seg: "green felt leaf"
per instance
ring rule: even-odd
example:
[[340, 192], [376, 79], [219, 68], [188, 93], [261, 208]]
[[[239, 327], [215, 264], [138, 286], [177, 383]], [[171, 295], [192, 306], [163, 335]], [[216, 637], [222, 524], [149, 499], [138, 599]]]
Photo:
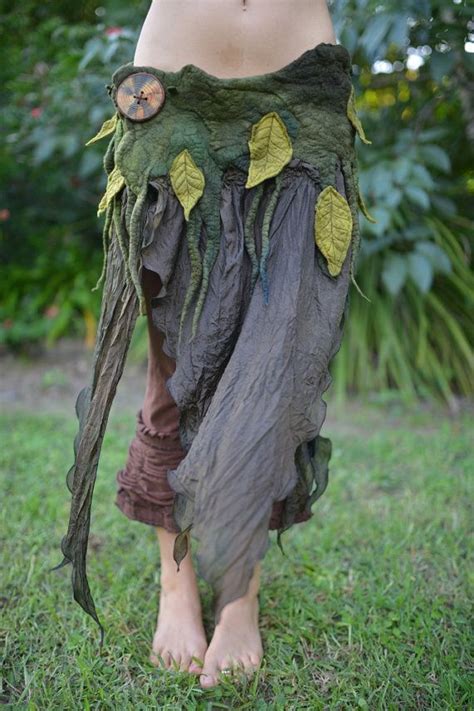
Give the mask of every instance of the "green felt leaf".
[[180, 564], [185, 557], [188, 551], [189, 545], [189, 534], [192, 524], [191, 524], [178, 534], [175, 539], [173, 549], [173, 558], [176, 563], [178, 567], [178, 572]]
[[118, 114], [116, 113], [113, 117], [105, 121], [97, 134], [92, 138], [85, 144], [87, 146], [109, 135], [115, 131], [116, 126], [118, 119]]
[[357, 114], [355, 102], [355, 93], [353, 85], [351, 91], [347, 105], [347, 115], [362, 141], [366, 144], [370, 144], [372, 143], [366, 136], [361, 122]]
[[315, 208], [315, 221], [314, 226], [316, 243], [327, 261], [329, 273], [333, 276], [337, 276], [340, 272], [351, 241], [353, 222], [350, 208], [345, 198], [332, 186], [327, 186], [319, 195]]
[[106, 190], [99, 204], [97, 215], [99, 216], [106, 211], [113, 198], [122, 190], [125, 185], [125, 180], [118, 167], [116, 166], [109, 175], [108, 178]]
[[276, 112], [269, 112], [260, 119], [252, 128], [251, 137], [248, 143], [250, 151], [250, 160], [249, 171], [246, 186], [248, 188], [254, 187], [268, 178], [276, 176], [291, 159], [293, 154], [292, 144], [284, 122]]
[[171, 166], [169, 175], [173, 189], [184, 210], [185, 219], [189, 221], [190, 212], [204, 192], [205, 180], [204, 174], [195, 163], [189, 151], [185, 149], [178, 154]]

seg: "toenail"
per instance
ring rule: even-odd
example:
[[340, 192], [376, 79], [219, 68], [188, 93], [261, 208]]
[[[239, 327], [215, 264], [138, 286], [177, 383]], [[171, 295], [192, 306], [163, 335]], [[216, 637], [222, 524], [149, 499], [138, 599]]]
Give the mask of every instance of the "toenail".
[[200, 682], [205, 686], [209, 686], [212, 685], [213, 681], [214, 681], [212, 676], [205, 674], [201, 674], [200, 678]]

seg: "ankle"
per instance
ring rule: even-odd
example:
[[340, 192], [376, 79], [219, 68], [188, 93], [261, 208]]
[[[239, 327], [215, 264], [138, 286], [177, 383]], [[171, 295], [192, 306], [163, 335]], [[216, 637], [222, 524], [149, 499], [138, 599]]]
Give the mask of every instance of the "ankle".
[[233, 626], [236, 620], [243, 621], [247, 619], [254, 622], [257, 617], [258, 619], [259, 605], [258, 594], [246, 594], [246, 595], [231, 601], [225, 605], [221, 611], [220, 618], [220, 623], [228, 623]]
[[190, 593], [191, 595], [195, 595], [198, 589], [198, 587], [195, 573], [192, 568], [186, 569], [182, 568], [178, 573], [176, 569], [170, 570], [165, 567], [161, 569], [160, 580], [160, 587], [163, 592], [171, 594], [176, 593], [183, 595]]
[[176, 592], [195, 588], [195, 581], [192, 576], [170, 574], [162, 572], [160, 576], [160, 589], [166, 592]]

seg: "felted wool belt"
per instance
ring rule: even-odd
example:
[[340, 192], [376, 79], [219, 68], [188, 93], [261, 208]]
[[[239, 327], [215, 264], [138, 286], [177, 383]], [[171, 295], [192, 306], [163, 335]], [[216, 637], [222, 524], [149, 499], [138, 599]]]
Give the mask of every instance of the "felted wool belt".
[[350, 53], [340, 45], [318, 44], [278, 71], [251, 77], [220, 79], [189, 63], [177, 72], [127, 65], [117, 69], [108, 90], [117, 111], [90, 142], [110, 136], [103, 163], [109, 180], [98, 211], [104, 214], [104, 267], [97, 286], [104, 285], [91, 384], [78, 395], [76, 407], [80, 427], [75, 442], [75, 461], [67, 476], [72, 498], [68, 531], [62, 542], [63, 564], [72, 562], [74, 598], [99, 623], [86, 575], [86, 558], [92, 496], [103, 436], [137, 316], [146, 313], [141, 282], [142, 266], [157, 272], [163, 287], [153, 300], [153, 321], [165, 335], [163, 350], [176, 360], [176, 371], [166, 384], [180, 411], [180, 438], [186, 455], [177, 468], [168, 470], [168, 481], [176, 493], [174, 515], [180, 529], [173, 553], [178, 564], [187, 552], [190, 535], [197, 543], [198, 572], [213, 586], [216, 596], [216, 622], [224, 605], [245, 593], [256, 562], [263, 557], [269, 545], [268, 524], [273, 502], [283, 502], [283, 522], [278, 537], [321, 496], [326, 487], [332, 442], [319, 434], [327, 409], [321, 395], [330, 385], [329, 364], [340, 347], [350, 283], [359, 246], [358, 208], [369, 217], [359, 191], [354, 134], [369, 144], [355, 110]]

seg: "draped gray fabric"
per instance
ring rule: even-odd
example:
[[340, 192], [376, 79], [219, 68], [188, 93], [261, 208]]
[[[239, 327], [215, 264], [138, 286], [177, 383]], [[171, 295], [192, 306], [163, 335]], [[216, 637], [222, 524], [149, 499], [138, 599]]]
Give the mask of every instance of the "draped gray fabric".
[[101, 449], [111, 407], [122, 374], [138, 311], [138, 299], [136, 293], [124, 278], [124, 265], [115, 237], [110, 243], [104, 293], [94, 352], [92, 382], [79, 393], [76, 403], [76, 412], [79, 422], [79, 431], [74, 442], [74, 452], [75, 460], [67, 475], [67, 484], [72, 496], [68, 530], [61, 543], [64, 559], [55, 569], [72, 562], [72, 582], [74, 597], [84, 610], [94, 618], [101, 628], [101, 640], [103, 640], [103, 628], [99, 621], [87, 579], [86, 568], [86, 559], [92, 499]]
[[[317, 169], [304, 161], [294, 158], [283, 171], [283, 184], [272, 223], [269, 260], [270, 301], [264, 306], [260, 281], [250, 290], [251, 263], [245, 251], [243, 228], [252, 197], [245, 188], [245, 174], [235, 169], [227, 174], [221, 200], [222, 241], [196, 336], [192, 341], [185, 330], [179, 357], [177, 351], [179, 319], [189, 277], [189, 257], [182, 237], [183, 221], [176, 198], [166, 182], [154, 183], [159, 195], [148, 210], [144, 231], [143, 265], [159, 274], [164, 287], [154, 300], [153, 320], [165, 335], [163, 350], [177, 361], [176, 371], [166, 384], [181, 413], [180, 428], [187, 455], [177, 468], [168, 472], [169, 483], [178, 494], [174, 512], [182, 530], [192, 523], [191, 534], [196, 541], [199, 571], [217, 592], [216, 620], [224, 604], [245, 593], [255, 562], [263, 557], [268, 547], [268, 525], [273, 501], [285, 500], [287, 525], [292, 523], [295, 513], [309, 506], [313, 483], [319, 496], [324, 489], [330, 450], [328, 440], [318, 436], [327, 408], [321, 396], [331, 382], [329, 364], [340, 346], [345, 312], [348, 302], [350, 249], [339, 277], [331, 277], [314, 241], [314, 206], [321, 187]], [[256, 223], [259, 227], [273, 186], [269, 180], [266, 197], [260, 202]], [[336, 174], [336, 189], [345, 196], [344, 178], [339, 167]]]

